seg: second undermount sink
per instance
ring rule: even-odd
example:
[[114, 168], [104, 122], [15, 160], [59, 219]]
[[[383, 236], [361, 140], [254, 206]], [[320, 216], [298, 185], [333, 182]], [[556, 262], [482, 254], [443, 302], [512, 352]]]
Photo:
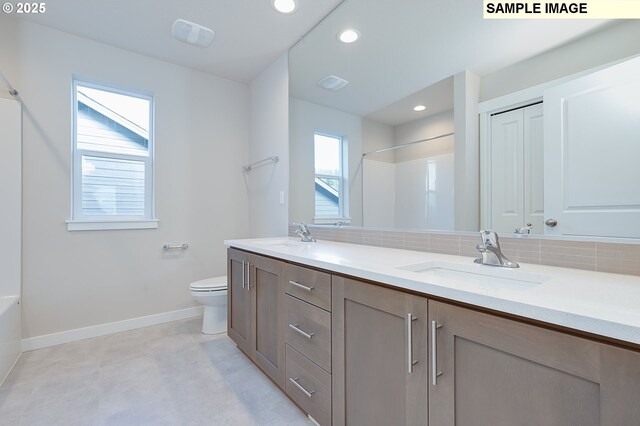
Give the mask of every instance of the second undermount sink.
[[428, 277], [450, 279], [458, 280], [464, 283], [493, 287], [507, 288], [515, 290], [522, 290], [534, 287], [547, 281], [552, 277], [518, 270], [482, 265], [469, 265], [454, 263], [433, 261], [416, 264], [396, 268], [399, 269], [418, 273], [426, 278]]

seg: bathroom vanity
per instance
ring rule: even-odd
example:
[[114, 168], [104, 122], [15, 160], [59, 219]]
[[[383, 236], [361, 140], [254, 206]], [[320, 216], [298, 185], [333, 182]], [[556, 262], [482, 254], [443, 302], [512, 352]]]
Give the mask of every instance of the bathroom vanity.
[[634, 425], [640, 417], [640, 318], [636, 304], [640, 297], [640, 277], [531, 265], [512, 270], [473, 264], [473, 258], [331, 242], [301, 243], [296, 239], [228, 240], [229, 337], [304, 411], [321, 425], [368, 424], [393, 425], [512, 425], [516, 424], [549, 425]]

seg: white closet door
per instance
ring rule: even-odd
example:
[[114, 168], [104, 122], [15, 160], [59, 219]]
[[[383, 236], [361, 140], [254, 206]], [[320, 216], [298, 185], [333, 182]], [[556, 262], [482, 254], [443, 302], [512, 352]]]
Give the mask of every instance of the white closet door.
[[491, 119], [491, 204], [491, 228], [502, 233], [513, 233], [516, 228], [523, 226], [524, 221], [523, 166], [523, 140], [524, 118], [523, 109], [516, 110], [495, 115]]
[[636, 58], [555, 87], [544, 93], [545, 132], [544, 137], [545, 189], [545, 219], [556, 219], [558, 223], [556, 227], [545, 226], [545, 233], [555, 235], [584, 235], [640, 238], [640, 58]]
[[532, 233], [539, 234], [544, 234], [544, 159], [543, 148], [544, 138], [543, 115], [543, 104], [538, 104], [524, 108], [524, 187], [524, 220], [525, 224], [532, 223]]

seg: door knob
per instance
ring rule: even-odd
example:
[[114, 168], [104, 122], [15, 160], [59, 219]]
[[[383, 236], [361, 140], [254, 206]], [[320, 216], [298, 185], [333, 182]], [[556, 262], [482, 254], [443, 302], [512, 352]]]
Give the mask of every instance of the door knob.
[[548, 219], [545, 221], [545, 225], [551, 227], [555, 227], [558, 223], [556, 219]]

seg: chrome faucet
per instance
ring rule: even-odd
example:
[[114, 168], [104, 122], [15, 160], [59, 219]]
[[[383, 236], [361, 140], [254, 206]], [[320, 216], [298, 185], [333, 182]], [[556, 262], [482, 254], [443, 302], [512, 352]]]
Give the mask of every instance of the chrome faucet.
[[305, 223], [301, 222], [293, 224], [298, 226], [298, 229], [294, 231], [295, 233], [301, 237], [301, 241], [304, 242], [314, 242], [317, 240], [314, 238], [312, 238], [311, 233], [308, 228], [308, 227]]
[[474, 262], [479, 264], [505, 267], [512, 268], [517, 268], [520, 266], [516, 263], [510, 261], [502, 254], [497, 233], [490, 230], [481, 230], [480, 232], [481, 240], [481, 244], [476, 245], [476, 249], [481, 253], [481, 257], [475, 260]]
[[517, 228], [515, 229], [514, 233], [520, 235], [526, 235], [530, 234], [532, 229], [532, 225], [531, 223], [527, 223], [526, 226]]

